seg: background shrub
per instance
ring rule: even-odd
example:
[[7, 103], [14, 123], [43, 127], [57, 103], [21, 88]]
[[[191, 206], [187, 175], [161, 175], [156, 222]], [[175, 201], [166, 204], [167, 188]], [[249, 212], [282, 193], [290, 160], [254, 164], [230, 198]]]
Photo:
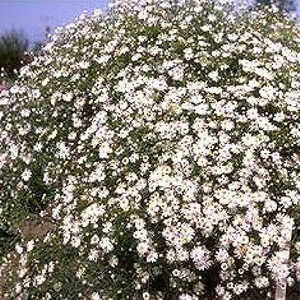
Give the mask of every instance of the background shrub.
[[13, 30], [10, 32], [8, 32], [0, 36], [0, 68], [4, 71], [6, 75], [9, 79], [13, 79], [17, 76], [16, 72], [25, 64], [29, 62], [29, 56], [25, 56], [29, 46], [29, 42], [23, 33]]

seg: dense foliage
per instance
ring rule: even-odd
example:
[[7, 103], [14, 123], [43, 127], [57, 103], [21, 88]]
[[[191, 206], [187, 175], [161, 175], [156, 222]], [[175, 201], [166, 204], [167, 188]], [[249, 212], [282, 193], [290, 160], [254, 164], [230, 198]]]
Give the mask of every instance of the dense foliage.
[[20, 68], [25, 65], [29, 57], [26, 57], [26, 52], [29, 46], [29, 43], [24, 33], [13, 30], [10, 32], [8, 32], [0, 36], [0, 73], [4, 72], [6, 77], [11, 80], [16, 78], [17, 74], [16, 73]]
[[[2, 230], [12, 237], [8, 247], [2, 250], [0, 294], [1, 299], [156, 299], [215, 299], [223, 294], [223, 299], [265, 299], [272, 296], [276, 284], [287, 277], [289, 294], [299, 287], [296, 277], [295, 263], [300, 254], [299, 221], [299, 153], [300, 37], [299, 25], [272, 9], [254, 11], [233, 18], [220, 4], [203, 1], [147, 0], [117, 5], [109, 14], [103, 15], [97, 10], [91, 15], [82, 15], [73, 23], [58, 31], [31, 64], [22, 68], [15, 85], [0, 94], [0, 205]], [[292, 226], [293, 232], [290, 259], [286, 262], [281, 250], [286, 242], [286, 233]]]

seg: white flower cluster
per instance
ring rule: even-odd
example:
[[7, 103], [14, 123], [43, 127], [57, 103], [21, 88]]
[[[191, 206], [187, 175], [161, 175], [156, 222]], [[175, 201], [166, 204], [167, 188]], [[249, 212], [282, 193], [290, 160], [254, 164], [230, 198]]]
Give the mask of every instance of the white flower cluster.
[[276, 13], [268, 11], [252, 12], [231, 23], [227, 11], [210, 1], [140, 0], [116, 2], [111, 13], [104, 15], [97, 10], [93, 15], [81, 15], [75, 22], [56, 32], [51, 41], [30, 65], [23, 68], [14, 86], [0, 93], [0, 198], [1, 223], [12, 227], [28, 215], [37, 214], [51, 221], [55, 228], [45, 236], [29, 243], [24, 239], [16, 245], [16, 252], [23, 259], [6, 295], [13, 299], [26, 295], [38, 299], [154, 299], [211, 299], [222, 295], [224, 299], [239, 299], [258, 290], [260, 299], [273, 290], [278, 278], [287, 278], [291, 289], [297, 280], [295, 265], [299, 252], [299, 236], [292, 235], [298, 242], [291, 246], [289, 262], [282, 259], [281, 250], [286, 243], [285, 232], [286, 225], [299, 226], [299, 167], [300, 29], [298, 25]]

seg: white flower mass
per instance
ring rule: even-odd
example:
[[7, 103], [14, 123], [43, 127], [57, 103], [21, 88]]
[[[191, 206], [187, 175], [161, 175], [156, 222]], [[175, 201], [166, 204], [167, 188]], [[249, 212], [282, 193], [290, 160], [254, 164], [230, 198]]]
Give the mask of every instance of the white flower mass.
[[[287, 279], [289, 291], [300, 284], [296, 277], [296, 262], [300, 253], [299, 216], [300, 76], [300, 26], [274, 8], [258, 9], [239, 15], [228, 11], [229, 4], [205, 0], [199, 1], [151, 0], [135, 1], [115, 1], [111, 11], [106, 14], [97, 9], [92, 15], [83, 14], [71, 24], [56, 31], [51, 40], [28, 66], [24, 67], [14, 85], [0, 94], [0, 225], [16, 229], [20, 222], [33, 215], [41, 217], [41, 224], [36, 226], [36, 237], [21, 235], [14, 249], [19, 260], [12, 261], [10, 252], [1, 257], [0, 276], [11, 264], [16, 268], [7, 274], [5, 288], [0, 286], [0, 299], [188, 299], [211, 300], [221, 296], [225, 299], [259, 299], [267, 299], [279, 280]], [[285, 260], [281, 250], [287, 244], [287, 226], [294, 228], [289, 260]], [[50, 223], [48, 230], [40, 228]]]

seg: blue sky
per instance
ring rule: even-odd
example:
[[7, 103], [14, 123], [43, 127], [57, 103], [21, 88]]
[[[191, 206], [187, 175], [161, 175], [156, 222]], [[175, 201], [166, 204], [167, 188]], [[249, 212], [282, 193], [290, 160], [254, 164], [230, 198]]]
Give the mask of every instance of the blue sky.
[[[23, 30], [26, 35], [31, 42], [43, 40], [45, 35], [45, 29], [48, 25], [53, 30], [55, 27], [64, 25], [71, 22], [78, 15], [85, 10], [90, 11], [96, 8], [101, 8], [105, 11], [107, 9], [109, 0], [0, 0], [0, 35], [12, 29]], [[300, 16], [300, 0], [295, 0], [298, 6], [298, 12]], [[255, 0], [247, 0], [251, 2]]]
[[45, 35], [45, 29], [48, 25], [53, 30], [55, 27], [64, 25], [71, 22], [73, 19], [85, 10], [90, 11], [96, 8], [100, 8], [106, 10], [108, 6], [108, 0], [0, 0], [0, 35], [12, 29], [23, 30], [27, 37], [31, 42], [43, 40]]

